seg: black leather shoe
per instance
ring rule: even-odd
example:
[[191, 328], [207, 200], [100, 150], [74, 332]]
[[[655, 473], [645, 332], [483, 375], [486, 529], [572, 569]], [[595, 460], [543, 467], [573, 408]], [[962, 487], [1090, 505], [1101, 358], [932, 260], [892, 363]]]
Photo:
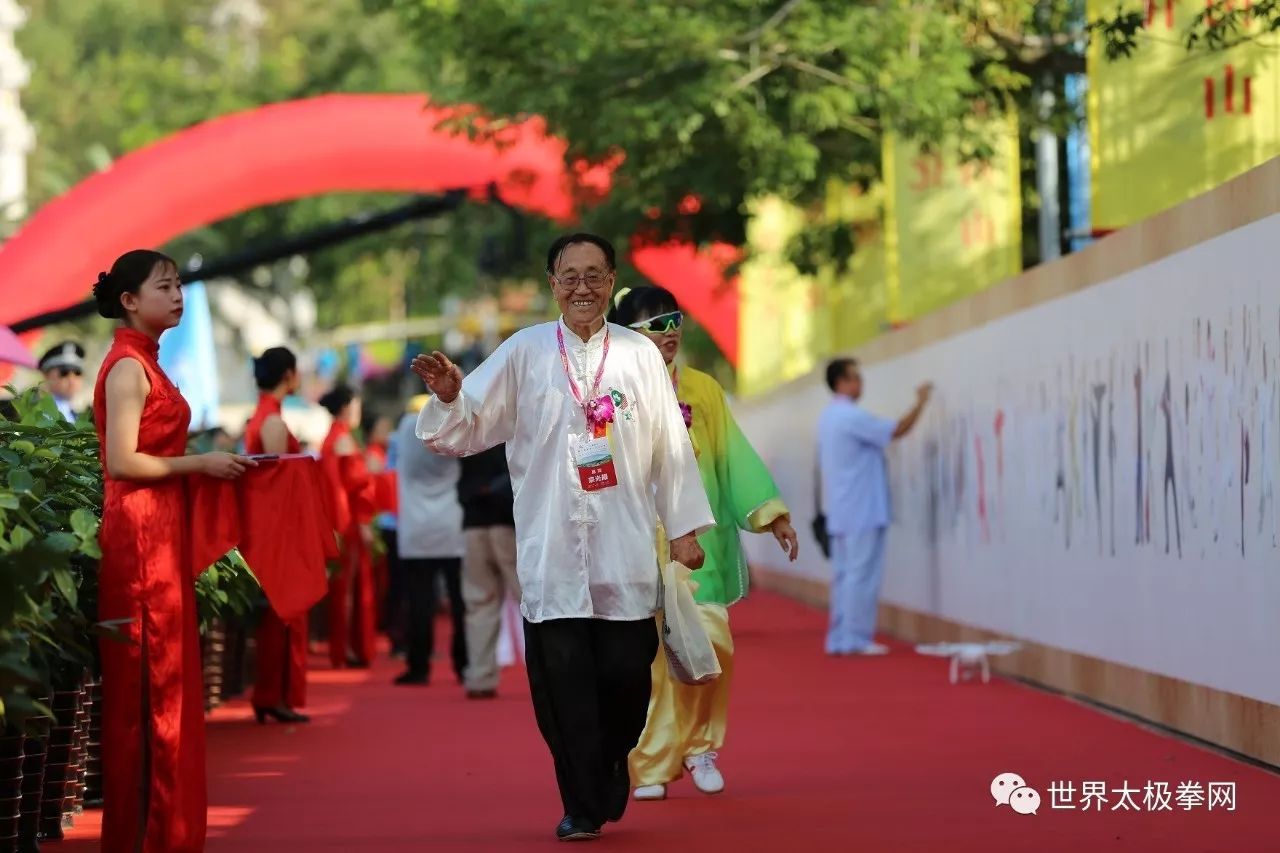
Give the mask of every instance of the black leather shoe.
[[600, 829], [585, 819], [573, 817], [566, 815], [556, 828], [556, 838], [561, 841], [586, 841], [598, 839], [601, 834]]
[[630, 778], [627, 764], [625, 761], [615, 766], [614, 771], [610, 779], [607, 804], [608, 808], [608, 821], [617, 823], [623, 816], [630, 798]]
[[259, 707], [254, 708], [255, 716], [259, 724], [265, 724], [268, 717], [282, 723], [305, 723], [310, 722], [310, 717], [283, 706], [265, 708]]
[[396, 685], [418, 685], [420, 686], [429, 684], [429, 675], [424, 673], [418, 673], [411, 671], [407, 671], [396, 678], [393, 683]]

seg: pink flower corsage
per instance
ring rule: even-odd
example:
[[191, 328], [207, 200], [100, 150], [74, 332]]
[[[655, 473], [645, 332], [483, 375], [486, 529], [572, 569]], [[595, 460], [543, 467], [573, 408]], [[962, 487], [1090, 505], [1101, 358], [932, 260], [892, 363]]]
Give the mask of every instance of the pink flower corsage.
[[605, 394], [589, 402], [586, 407], [586, 414], [589, 424], [593, 427], [602, 427], [607, 424], [614, 422], [615, 412], [614, 402], [610, 395]]
[[679, 406], [687, 429], [692, 427], [693, 419], [693, 411], [691, 406], [683, 401], [679, 401]]

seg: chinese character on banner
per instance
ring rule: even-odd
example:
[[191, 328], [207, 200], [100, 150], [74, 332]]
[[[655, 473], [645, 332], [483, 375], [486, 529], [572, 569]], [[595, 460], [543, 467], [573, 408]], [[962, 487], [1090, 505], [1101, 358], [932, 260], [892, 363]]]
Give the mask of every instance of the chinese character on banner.
[[1149, 782], [1144, 790], [1144, 805], [1147, 811], [1173, 810], [1171, 805], [1172, 793], [1167, 782]]
[[1049, 790], [1051, 797], [1051, 809], [1076, 809], [1074, 799], [1076, 787], [1070, 782], [1061, 782], [1055, 781], [1050, 783]]
[[1102, 805], [1107, 802], [1106, 794], [1107, 790], [1106, 783], [1101, 781], [1086, 781], [1082, 783], [1082, 811], [1088, 811], [1090, 807], [1090, 800], [1094, 800], [1095, 811], [1102, 811]]
[[1210, 811], [1217, 808], [1235, 812], [1236, 804], [1236, 782], [1209, 782], [1208, 787], [1208, 807]]
[[1259, 35], [1267, 30], [1260, 17], [1244, 20], [1242, 30], [1227, 39], [1236, 45], [1226, 50], [1188, 50], [1184, 36], [1195, 19], [1213, 5], [1230, 8], [1250, 4], [1226, 0], [1087, 0], [1085, 16], [1090, 21], [1121, 8], [1148, 14], [1148, 31], [1140, 49], [1128, 61], [1107, 61], [1102, 39], [1091, 39], [1088, 54], [1088, 81], [1093, 227], [1108, 229], [1122, 228], [1182, 202], [1280, 154], [1280, 133], [1275, 97], [1280, 79], [1280, 52]]
[[1176, 798], [1182, 810], [1189, 811], [1204, 804], [1205, 800], [1202, 784], [1196, 782], [1186, 781], [1179, 784], [1177, 788]]
[[924, 153], [920, 143], [889, 132], [885, 136], [882, 152], [882, 167], [885, 183], [885, 276], [889, 322], [914, 318], [1019, 273], [1022, 265], [1019, 132], [1015, 116], [982, 118], [979, 132], [992, 149], [992, 158], [982, 166], [966, 161], [957, 143], [941, 145], [935, 151]]
[[1119, 800], [1112, 807], [1111, 811], [1120, 810], [1127, 810], [1140, 811], [1136, 802], [1131, 796], [1139, 792], [1138, 788], [1129, 789], [1127, 779], [1122, 784], [1122, 789], [1112, 789], [1112, 793], [1121, 795]]

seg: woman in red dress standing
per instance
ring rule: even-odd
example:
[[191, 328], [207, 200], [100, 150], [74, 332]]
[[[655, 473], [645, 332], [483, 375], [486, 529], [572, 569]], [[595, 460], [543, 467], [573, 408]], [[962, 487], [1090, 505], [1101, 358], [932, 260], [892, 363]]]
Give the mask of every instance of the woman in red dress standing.
[[333, 417], [332, 425], [321, 447], [321, 466], [328, 484], [336, 528], [342, 539], [341, 570], [331, 579], [329, 594], [329, 637], [330, 661], [333, 668], [369, 666], [374, 656], [376, 637], [374, 594], [371, 563], [372, 523], [374, 512], [374, 484], [352, 430], [360, 421], [361, 401], [347, 386], [338, 386], [324, 395], [319, 402]]
[[[264, 724], [268, 716], [282, 722], [306, 723], [311, 719], [295, 709], [306, 705], [306, 684], [308, 628], [306, 612], [285, 621], [268, 605], [257, 632], [257, 673], [252, 700], [257, 721]], [[246, 428], [244, 439], [246, 453], [277, 455], [300, 454], [300, 443], [289, 430], [281, 415], [283, 398], [297, 392], [299, 385], [296, 356], [288, 348], [277, 347], [266, 350], [254, 363], [255, 380], [260, 391], [258, 405]]]
[[382, 538], [383, 552], [372, 560], [377, 628], [381, 631], [390, 631], [389, 621], [391, 610], [388, 604], [396, 554], [393, 524], [396, 511], [396, 485], [395, 472], [389, 469], [389, 444], [397, 422], [384, 415], [379, 415], [369, 420], [364, 431], [366, 439], [366, 465], [374, 484], [375, 533]]
[[159, 336], [182, 319], [183, 299], [177, 265], [164, 254], [139, 249], [122, 255], [93, 288], [100, 314], [122, 321], [99, 374], [94, 397], [94, 418], [101, 445], [106, 495], [100, 532], [99, 619], [120, 621], [125, 641], [107, 637], [100, 644], [103, 687], [103, 762], [104, 806], [102, 849], [108, 853], [176, 853], [203, 850], [206, 822], [204, 695], [191, 559], [185, 475], [202, 474], [230, 480], [255, 464], [247, 458], [223, 452], [185, 456], [191, 409], [157, 363]]

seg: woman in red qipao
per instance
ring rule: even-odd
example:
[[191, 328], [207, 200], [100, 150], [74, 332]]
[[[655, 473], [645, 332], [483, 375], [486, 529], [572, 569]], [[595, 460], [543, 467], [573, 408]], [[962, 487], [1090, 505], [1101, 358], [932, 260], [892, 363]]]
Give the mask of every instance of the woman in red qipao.
[[240, 476], [254, 461], [223, 452], [185, 456], [191, 409], [157, 363], [159, 336], [182, 319], [183, 299], [177, 266], [165, 254], [139, 249], [121, 256], [93, 288], [100, 314], [123, 321], [99, 373], [94, 396], [94, 418], [101, 445], [106, 491], [100, 532], [99, 619], [120, 621], [125, 641], [107, 636], [100, 644], [103, 687], [103, 758], [104, 810], [101, 848], [108, 853], [183, 853], [203, 850], [206, 824], [204, 693], [191, 560], [185, 475], [197, 473], [228, 479]]
[[333, 423], [321, 447], [321, 466], [330, 490], [330, 503], [336, 528], [342, 539], [341, 570], [330, 580], [328, 629], [331, 666], [368, 667], [374, 657], [376, 636], [374, 595], [371, 563], [372, 521], [374, 513], [374, 484], [352, 430], [360, 421], [361, 401], [348, 387], [339, 385], [326, 394], [318, 401], [333, 417]]
[[[269, 716], [281, 722], [307, 723], [311, 719], [295, 709], [306, 705], [306, 682], [308, 626], [305, 612], [286, 621], [281, 619], [269, 603], [257, 632], [257, 673], [252, 700], [256, 718], [262, 724]], [[246, 452], [250, 454], [283, 455], [300, 453], [300, 443], [287, 427], [281, 415], [283, 398], [297, 392], [299, 385], [296, 356], [288, 348], [276, 347], [266, 350], [254, 363], [255, 380], [260, 391], [258, 405], [246, 428], [244, 439]]]
[[372, 560], [375, 596], [375, 607], [378, 629], [390, 633], [391, 627], [389, 623], [391, 611], [389, 600], [392, 576], [397, 558], [395, 546], [394, 527], [388, 528], [388, 520], [393, 519], [396, 512], [396, 485], [395, 472], [389, 469], [389, 443], [397, 423], [383, 414], [369, 420], [365, 427], [366, 447], [365, 455], [367, 468], [373, 480], [373, 492], [375, 516], [375, 533], [381, 537], [384, 552]]

